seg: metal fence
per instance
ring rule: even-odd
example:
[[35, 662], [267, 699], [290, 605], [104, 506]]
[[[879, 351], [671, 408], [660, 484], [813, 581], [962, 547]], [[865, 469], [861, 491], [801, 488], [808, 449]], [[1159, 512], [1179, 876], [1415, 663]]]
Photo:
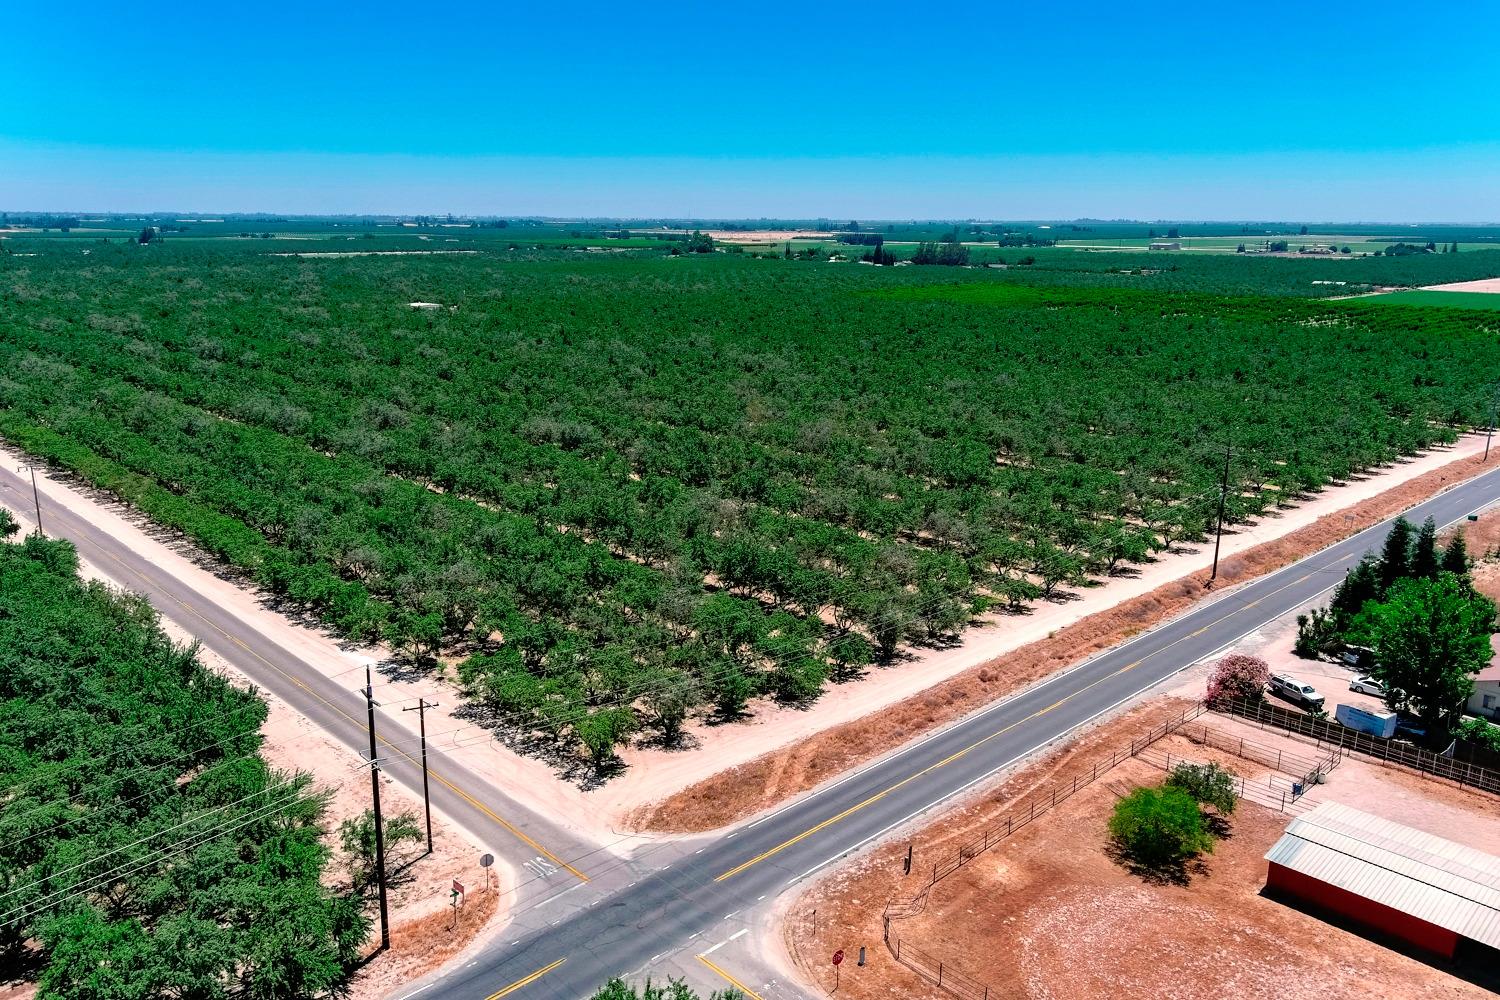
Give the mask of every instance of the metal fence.
[[1353, 752], [1451, 781], [1463, 786], [1500, 794], [1500, 771], [1463, 761], [1459, 761], [1402, 743], [1373, 736], [1344, 726], [1332, 720], [1317, 718], [1267, 703], [1234, 700], [1214, 705], [1214, 709], [1257, 723], [1262, 729], [1273, 728], [1312, 739], [1318, 747], [1332, 747], [1344, 752]]

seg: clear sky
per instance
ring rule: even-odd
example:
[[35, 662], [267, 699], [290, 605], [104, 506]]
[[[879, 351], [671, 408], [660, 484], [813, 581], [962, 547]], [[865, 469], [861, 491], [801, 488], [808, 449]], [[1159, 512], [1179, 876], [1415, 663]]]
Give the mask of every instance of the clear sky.
[[953, 4], [542, 3], [218, 2], [60, 0], [1, 5], [0, 206], [6, 209], [482, 213], [488, 214], [1049, 218], [1096, 217], [1500, 222], [1500, 3], [1159, 3]]

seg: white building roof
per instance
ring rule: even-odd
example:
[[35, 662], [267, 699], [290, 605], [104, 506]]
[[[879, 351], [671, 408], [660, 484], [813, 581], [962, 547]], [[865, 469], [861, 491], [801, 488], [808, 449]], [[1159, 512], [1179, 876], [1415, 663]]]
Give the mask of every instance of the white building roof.
[[1493, 947], [1500, 947], [1500, 858], [1334, 802], [1326, 802], [1291, 821], [1285, 833], [1265, 856], [1267, 860]]

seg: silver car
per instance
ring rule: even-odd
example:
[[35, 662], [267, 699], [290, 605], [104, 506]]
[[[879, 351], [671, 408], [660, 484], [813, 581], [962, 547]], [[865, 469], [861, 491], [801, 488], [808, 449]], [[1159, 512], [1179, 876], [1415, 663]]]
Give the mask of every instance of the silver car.
[[1349, 691], [1380, 697], [1384, 697], [1385, 692], [1381, 682], [1369, 676], [1359, 676], [1350, 681]]

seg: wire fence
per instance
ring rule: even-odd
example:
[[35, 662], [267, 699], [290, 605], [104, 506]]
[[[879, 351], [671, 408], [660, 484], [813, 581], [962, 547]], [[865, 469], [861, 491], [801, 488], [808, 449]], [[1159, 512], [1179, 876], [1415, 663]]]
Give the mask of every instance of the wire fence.
[[[1024, 801], [1023, 807], [930, 864], [919, 890], [910, 898], [888, 901], [883, 915], [883, 936], [888, 950], [898, 963], [962, 1000], [990, 1000], [990, 987], [959, 968], [920, 949], [892, 933], [892, 923], [923, 913], [935, 884], [1057, 806], [1125, 760], [1138, 756], [1169, 771], [1174, 764], [1192, 762], [1175, 754], [1149, 751], [1154, 743], [1177, 732], [1196, 743], [1264, 765], [1275, 773], [1267, 777], [1268, 799], [1260, 800], [1285, 811], [1337, 766], [1346, 753], [1357, 753], [1475, 788], [1500, 794], [1500, 771], [1366, 734], [1326, 719], [1319, 719], [1269, 704], [1233, 701], [1215, 705], [1213, 709], [1255, 723], [1263, 730], [1277, 730], [1313, 740], [1313, 751], [1305, 753], [1262, 744], [1191, 723], [1209, 709], [1199, 703], [1079, 773]], [[1242, 796], [1251, 788], [1242, 776], [1239, 783]]]
[[1460, 785], [1500, 794], [1500, 771], [1464, 761], [1460, 761], [1403, 743], [1377, 737], [1342, 725], [1332, 720], [1317, 718], [1267, 703], [1231, 700], [1215, 705], [1215, 709], [1253, 722], [1263, 729], [1273, 728], [1314, 740], [1315, 746], [1336, 748], [1343, 753], [1352, 752], [1455, 782]]
[[989, 1000], [990, 990], [987, 985], [963, 972], [950, 963], [945, 962], [897, 938], [893, 942], [888, 939], [888, 946], [897, 961], [939, 987], [965, 1000]]

